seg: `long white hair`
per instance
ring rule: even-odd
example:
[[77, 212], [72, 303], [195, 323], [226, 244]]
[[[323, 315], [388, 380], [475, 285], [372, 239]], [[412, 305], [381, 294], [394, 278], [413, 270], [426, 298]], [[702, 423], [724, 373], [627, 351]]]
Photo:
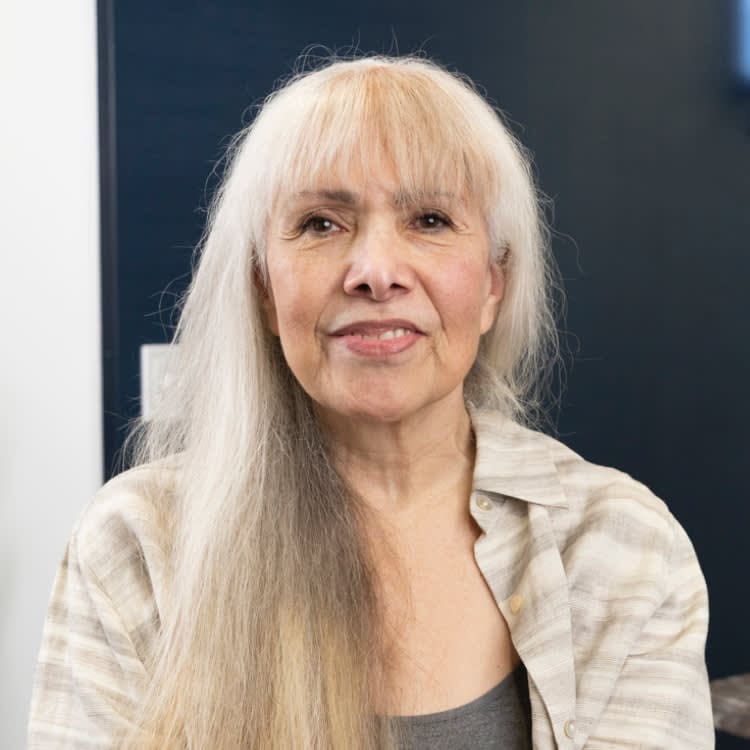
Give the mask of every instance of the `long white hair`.
[[336, 471], [309, 399], [287, 367], [279, 343], [265, 325], [257, 287], [266, 277], [264, 250], [268, 219], [279, 196], [376, 160], [388, 160], [405, 190], [416, 192], [446, 185], [457, 186], [485, 213], [494, 261], [505, 266], [505, 295], [494, 327], [483, 336], [477, 358], [465, 382], [466, 401], [502, 410], [510, 419], [524, 420], [537, 411], [541, 382], [558, 350], [552, 306], [553, 267], [549, 259], [548, 236], [527, 155], [495, 111], [467, 81], [422, 58], [366, 57], [348, 61], [333, 61], [292, 78], [268, 98], [252, 123], [235, 139], [229, 151], [225, 176], [211, 205], [208, 224], [177, 327], [170, 385], [152, 419], [137, 426], [127, 442], [135, 464], [169, 460], [180, 469], [152, 488], [153, 499], [165, 520], [168, 594], [159, 611], [159, 640], [153, 645], [139, 719], [141, 730], [123, 741], [124, 746], [161, 748], [368, 749], [396, 747], [392, 727], [373, 710], [373, 695], [384, 679], [378, 582], [361, 531], [367, 507]]

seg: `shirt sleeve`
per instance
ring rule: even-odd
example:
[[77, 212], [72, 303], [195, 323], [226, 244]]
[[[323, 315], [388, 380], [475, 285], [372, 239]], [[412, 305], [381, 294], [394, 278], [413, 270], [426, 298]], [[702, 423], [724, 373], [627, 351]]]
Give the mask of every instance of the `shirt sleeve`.
[[75, 534], [69, 544], [55, 580], [45, 623], [32, 694], [28, 732], [28, 748], [32, 750], [113, 748], [119, 733], [129, 728], [145, 672], [142, 661], [120, 614], [98, 577], [81, 556], [79, 540]]
[[588, 750], [638, 749], [643, 750], [711, 750], [715, 743], [709, 686], [704, 656], [708, 622], [708, 602], [706, 586], [692, 544], [679, 524], [673, 520], [675, 531], [674, 541], [667, 565], [665, 595], [660, 605], [644, 624], [639, 637], [627, 656], [611, 697], [593, 732], [583, 746]]

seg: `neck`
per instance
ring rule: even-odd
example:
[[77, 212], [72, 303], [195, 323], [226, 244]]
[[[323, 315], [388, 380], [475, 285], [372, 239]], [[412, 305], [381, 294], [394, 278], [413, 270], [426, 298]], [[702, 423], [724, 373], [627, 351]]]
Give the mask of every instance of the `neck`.
[[391, 422], [328, 413], [321, 416], [324, 428], [330, 439], [334, 458], [338, 468], [354, 489], [374, 510], [383, 511], [394, 519], [401, 513], [405, 518], [428, 507], [442, 506], [449, 511], [460, 511], [471, 491], [475, 452], [471, 422], [460, 393], [458, 398], [453, 398], [403, 419]]

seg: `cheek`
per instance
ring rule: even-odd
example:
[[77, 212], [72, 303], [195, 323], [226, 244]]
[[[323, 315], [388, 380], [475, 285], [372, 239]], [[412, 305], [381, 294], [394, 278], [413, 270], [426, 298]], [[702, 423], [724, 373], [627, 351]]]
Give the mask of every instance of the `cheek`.
[[299, 324], [299, 319], [303, 317], [306, 309], [302, 302], [305, 298], [307, 293], [304, 283], [304, 277], [289, 264], [277, 261], [269, 265], [269, 275], [280, 333]]
[[480, 334], [482, 325], [484, 305], [489, 289], [489, 281], [483, 268], [478, 268], [476, 264], [467, 261], [454, 263], [449, 272], [442, 277], [446, 280], [440, 285], [441, 305], [441, 315], [447, 328], [455, 328], [454, 334], [462, 335], [467, 345], [472, 338], [471, 334]]
[[284, 263], [276, 261], [273, 265], [269, 264], [269, 276], [273, 293], [277, 334], [281, 339], [282, 346], [289, 357], [295, 358], [302, 354], [302, 350], [310, 346], [310, 342], [316, 337], [318, 322], [330, 296], [328, 288], [318, 269], [288, 262]]

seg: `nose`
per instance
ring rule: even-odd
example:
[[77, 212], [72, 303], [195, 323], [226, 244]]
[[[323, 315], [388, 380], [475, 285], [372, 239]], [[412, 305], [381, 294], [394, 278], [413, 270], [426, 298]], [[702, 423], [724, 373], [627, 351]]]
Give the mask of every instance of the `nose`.
[[344, 280], [344, 289], [347, 295], [365, 297], [375, 301], [386, 301], [392, 298], [409, 292], [414, 286], [414, 272], [409, 262], [407, 243], [396, 228], [391, 229], [381, 226], [361, 230], [351, 246], [351, 262]]

